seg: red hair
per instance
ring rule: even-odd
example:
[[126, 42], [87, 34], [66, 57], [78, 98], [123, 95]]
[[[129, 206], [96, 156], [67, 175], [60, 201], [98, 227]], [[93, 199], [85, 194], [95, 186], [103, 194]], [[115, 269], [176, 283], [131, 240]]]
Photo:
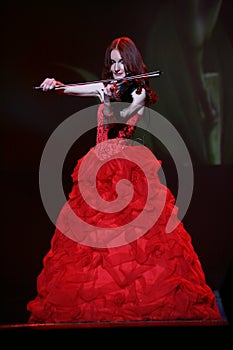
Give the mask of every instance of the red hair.
[[[102, 71], [102, 79], [106, 80], [114, 78], [111, 71], [111, 64], [112, 66], [111, 57], [111, 53], [114, 49], [118, 50], [123, 60], [124, 64], [125, 71], [127, 75], [133, 75], [147, 73], [148, 69], [144, 62], [141, 54], [139, 50], [133, 41], [133, 40], [126, 36], [122, 36], [114, 39], [107, 48], [105, 54], [104, 63]], [[138, 86], [138, 92], [139, 94], [143, 86], [146, 91], [146, 105], [153, 103], [155, 103], [158, 99], [155, 92], [151, 91], [149, 81], [149, 79], [146, 78], [137, 80]]]

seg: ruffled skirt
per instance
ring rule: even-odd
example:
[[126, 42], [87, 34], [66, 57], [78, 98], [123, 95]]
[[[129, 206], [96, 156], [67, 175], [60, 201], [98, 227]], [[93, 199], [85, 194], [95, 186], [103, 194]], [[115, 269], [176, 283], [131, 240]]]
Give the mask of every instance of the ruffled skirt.
[[[43, 268], [37, 279], [37, 296], [27, 304], [27, 308], [30, 313], [29, 323], [125, 321], [167, 320], [208, 320], [221, 318], [216, 302], [214, 293], [206, 283], [204, 273], [197, 255], [192, 245], [190, 236], [186, 231], [182, 223], [178, 220], [174, 197], [167, 187], [162, 184], [158, 175], [160, 163], [145, 146], [128, 146], [108, 160], [100, 159], [94, 149], [90, 150], [87, 155], [78, 161], [73, 173], [73, 187], [68, 199], [59, 215], [49, 251], [43, 259]], [[173, 230], [167, 233], [167, 222], [173, 217]]]

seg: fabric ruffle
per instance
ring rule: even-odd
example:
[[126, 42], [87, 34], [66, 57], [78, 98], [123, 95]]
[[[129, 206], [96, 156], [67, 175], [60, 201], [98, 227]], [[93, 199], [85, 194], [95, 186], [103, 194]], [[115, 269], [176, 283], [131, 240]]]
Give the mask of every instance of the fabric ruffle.
[[[221, 318], [212, 290], [206, 283], [204, 273], [197, 255], [194, 250], [190, 236], [178, 219], [174, 196], [160, 181], [158, 173], [161, 164], [158, 160], [146, 162], [148, 154], [144, 147], [131, 146], [122, 150], [107, 162], [98, 158], [94, 148], [78, 162], [73, 173], [73, 187], [68, 200], [58, 217], [58, 224], [51, 242], [51, 247], [43, 261], [43, 268], [37, 279], [37, 296], [27, 304], [27, 308], [30, 313], [29, 323], [71, 322], [131, 321], [156, 320], [208, 320]], [[109, 212], [97, 210], [97, 203], [88, 204], [87, 200], [93, 200], [95, 185], [101, 197], [110, 204], [122, 195], [117, 190], [117, 185], [121, 179], [127, 179], [122, 188], [131, 193], [130, 184], [134, 187], [130, 202], [117, 212]], [[166, 234], [166, 225], [172, 214], [178, 222], [172, 232]], [[112, 232], [108, 233], [107, 228], [121, 228], [118, 233], [123, 241], [123, 245], [111, 244], [118, 241]], [[146, 205], [146, 220], [142, 219], [140, 226], [133, 223], [143, 212]], [[96, 182], [86, 173], [87, 169], [91, 172], [98, 168]], [[145, 157], [145, 166], [143, 170], [138, 166], [137, 160]], [[73, 212], [80, 218], [81, 223], [73, 223]], [[135, 154], [134, 161], [127, 160], [128, 152]], [[86, 189], [85, 200], [80, 190], [80, 183]], [[156, 207], [162, 208], [156, 220]], [[88, 245], [87, 237], [91, 238], [92, 246]], [[119, 199], [124, 203], [124, 195]], [[144, 233], [148, 223], [150, 228]], [[148, 196], [151, 192], [152, 194], [148, 203]], [[82, 167], [84, 160], [86, 164]]]

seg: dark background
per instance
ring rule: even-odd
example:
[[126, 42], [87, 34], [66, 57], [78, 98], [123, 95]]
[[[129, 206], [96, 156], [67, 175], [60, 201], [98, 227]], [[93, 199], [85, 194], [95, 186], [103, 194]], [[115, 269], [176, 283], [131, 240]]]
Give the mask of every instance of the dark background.
[[[180, 58], [180, 51], [169, 35], [174, 32], [171, 26], [172, 7], [175, 1], [154, 1], [150, 0], [139, 6], [130, 1], [120, 4], [112, 3], [108, 6], [99, 2], [49, 5], [40, 2], [32, 6], [25, 6], [12, 3], [1, 5], [1, 176], [2, 227], [1, 234], [1, 289], [0, 324], [26, 323], [28, 318], [26, 305], [36, 294], [36, 279], [42, 267], [42, 259], [49, 248], [54, 228], [43, 207], [40, 196], [38, 178], [40, 159], [45, 145], [50, 135], [61, 122], [77, 111], [96, 103], [95, 99], [87, 98], [64, 97], [34, 91], [33, 87], [38, 85], [47, 77], [55, 77], [59, 80], [69, 83], [88, 80], [89, 77], [100, 78], [105, 49], [114, 37], [124, 35], [129, 36], [134, 40], [141, 51], [150, 70], [160, 69], [165, 72], [164, 77], [152, 81], [160, 100], [154, 109], [174, 123], [184, 139], [193, 160], [195, 180], [193, 196], [187, 213], [183, 221], [192, 238], [194, 246], [201, 260], [207, 281], [214, 290], [219, 290], [227, 317], [232, 321], [232, 306], [231, 295], [233, 231], [232, 218], [232, 202], [233, 188], [232, 184], [233, 166], [231, 134], [232, 126], [229, 122], [232, 118], [232, 2], [223, 0], [216, 25], [207, 45], [209, 52], [205, 57], [205, 67], [213, 69], [219, 68], [222, 78], [221, 93], [223, 97], [223, 113], [227, 115], [223, 124], [223, 134], [226, 136], [223, 143], [222, 160], [219, 164], [213, 164], [206, 158], [196, 134], [196, 130], [192, 120], [185, 119], [187, 124], [185, 129], [180, 122], [179, 116], [191, 114], [193, 101], [185, 100], [186, 109], [176, 115], [176, 109], [185, 102], [176, 95], [181, 82], [185, 80], [185, 64]], [[68, 193], [70, 186], [70, 176], [75, 161], [84, 154], [95, 141], [94, 131], [77, 141], [66, 161], [64, 175], [64, 188]], [[163, 158], [163, 164], [168, 183], [175, 195], [176, 192], [176, 174], [171, 160], [147, 137], [158, 157]], [[167, 31], [160, 32], [157, 23], [162, 23], [165, 29], [167, 20]], [[225, 40], [220, 40], [219, 27]], [[182, 84], [183, 92], [187, 91], [187, 87]], [[215, 60], [218, 56], [219, 67]]]

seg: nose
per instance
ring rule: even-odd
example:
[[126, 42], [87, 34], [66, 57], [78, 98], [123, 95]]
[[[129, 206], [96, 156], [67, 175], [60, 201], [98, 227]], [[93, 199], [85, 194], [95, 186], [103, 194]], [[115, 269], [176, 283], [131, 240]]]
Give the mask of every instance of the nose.
[[119, 63], [117, 61], [114, 66], [114, 71], [116, 72], [120, 71], [119, 67]]

